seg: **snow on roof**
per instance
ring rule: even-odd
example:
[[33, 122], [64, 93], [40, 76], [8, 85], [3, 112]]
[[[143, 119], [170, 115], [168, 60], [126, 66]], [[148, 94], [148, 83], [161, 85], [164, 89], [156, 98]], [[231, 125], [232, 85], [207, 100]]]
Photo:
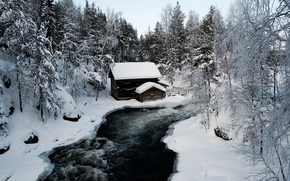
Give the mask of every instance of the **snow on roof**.
[[166, 92], [166, 89], [162, 86], [159, 84], [151, 82], [147, 82], [141, 85], [142, 86], [137, 87], [135, 91], [136, 93], [141, 94], [146, 91], [153, 87], [154, 87], [163, 91]]
[[123, 63], [117, 63], [111, 64], [110, 68], [113, 76], [114, 76], [115, 80], [134, 79], [156, 78], [160, 78], [162, 76], [161, 75], [157, 67], [154, 63], [150, 62], [125, 62]]
[[159, 80], [158, 83], [166, 86], [169, 86], [170, 84], [168, 81], [164, 80]]

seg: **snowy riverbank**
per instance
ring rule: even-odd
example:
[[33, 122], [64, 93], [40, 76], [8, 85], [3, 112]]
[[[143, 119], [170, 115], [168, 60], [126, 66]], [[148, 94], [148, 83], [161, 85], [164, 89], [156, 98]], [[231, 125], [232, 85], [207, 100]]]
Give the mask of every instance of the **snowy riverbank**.
[[[0, 180], [19, 181], [17, 180], [28, 181], [37, 180], [42, 173], [49, 172], [52, 168], [51, 164], [41, 156], [44, 153], [51, 152], [53, 148], [73, 143], [83, 139], [91, 137], [95, 135], [95, 128], [103, 121], [103, 117], [110, 112], [125, 107], [173, 107], [187, 103], [187, 97], [172, 97], [161, 100], [150, 102], [141, 103], [135, 100], [121, 101], [117, 101], [110, 96], [108, 92], [104, 91], [97, 102], [93, 98], [80, 100], [76, 105], [71, 103], [71, 107], [81, 115], [81, 117], [78, 122], [71, 122], [65, 121], [61, 118], [57, 119], [50, 118], [45, 124], [36, 118], [32, 113], [34, 111], [25, 111], [25, 113], [15, 112], [9, 119], [9, 136], [4, 139], [10, 143], [10, 147], [9, 151], [2, 155], [0, 155]], [[39, 142], [35, 144], [25, 144], [23, 139], [32, 133], [36, 134], [39, 138]], [[70, 99], [64, 91], [62, 96], [68, 103]], [[67, 109], [72, 109], [68, 107]]]
[[254, 167], [246, 167], [242, 159], [242, 157], [236, 154], [233, 146], [237, 145], [232, 141], [225, 141], [215, 136], [213, 132], [205, 133], [204, 128], [197, 120], [195, 117], [194, 117], [187, 120], [179, 122], [171, 126], [173, 130], [173, 134], [166, 137], [162, 140], [168, 145], [168, 148], [178, 153], [176, 173], [171, 175], [171, 179], [174, 181], [236, 181], [247, 180], [246, 177], [254, 171]]
[[[110, 96], [107, 92], [103, 92], [97, 103], [93, 98], [89, 99], [78, 100], [77, 108], [71, 110], [77, 110], [81, 117], [78, 122], [72, 122], [64, 121], [61, 117], [57, 120], [51, 119], [47, 120], [45, 124], [35, 118], [32, 114], [15, 112], [9, 119], [9, 136], [5, 139], [10, 142], [10, 150], [4, 154], [0, 156], [0, 180], [19, 181], [17, 180], [30, 181], [37, 180], [41, 174], [49, 172], [53, 167], [46, 158], [40, 155], [54, 150], [53, 148], [73, 143], [83, 139], [95, 136], [95, 128], [103, 121], [103, 117], [110, 112], [125, 107], [175, 107], [186, 103], [188, 99], [185, 97], [170, 97], [163, 100], [141, 103], [135, 100], [123, 101], [117, 101]], [[172, 180], [180, 181], [193, 180], [224, 180], [241, 180], [244, 176], [249, 174], [252, 169], [243, 165], [242, 158], [236, 155], [233, 151], [232, 147], [233, 141], [227, 142], [215, 136], [214, 133], [205, 133], [204, 129], [195, 118], [192, 118], [172, 125], [172, 134], [164, 138], [164, 142], [167, 143], [169, 148], [178, 153], [177, 166], [177, 173], [172, 175]], [[24, 144], [25, 137], [31, 133], [37, 134], [39, 138], [39, 142], [35, 144]], [[61, 96], [66, 97], [66, 93]], [[70, 99], [66, 98], [67, 102]]]

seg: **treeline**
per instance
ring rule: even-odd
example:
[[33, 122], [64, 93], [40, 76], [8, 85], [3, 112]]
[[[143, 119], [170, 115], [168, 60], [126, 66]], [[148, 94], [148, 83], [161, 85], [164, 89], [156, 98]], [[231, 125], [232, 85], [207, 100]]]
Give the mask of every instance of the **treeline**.
[[[3, 84], [2, 88], [10, 83], [16, 90], [18, 102], [14, 108], [24, 111], [27, 104], [39, 110], [40, 117], [43, 121], [46, 115], [57, 116], [62, 107], [62, 101], [55, 95], [59, 85], [64, 86], [74, 98], [85, 94], [84, 88], [89, 81], [98, 91], [105, 85], [110, 63], [126, 61], [149, 61], [157, 63], [164, 77], [172, 84], [181, 77], [192, 93], [194, 103], [199, 106], [199, 110], [203, 116], [203, 123], [206, 129], [210, 129], [215, 122], [222, 118], [243, 142], [240, 151], [254, 164], [262, 164], [264, 169], [259, 173], [255, 175], [256, 179], [263, 179], [289, 180], [290, 157], [289, 140], [290, 126], [289, 122], [290, 112], [290, 39], [289, 35], [290, 21], [290, 6], [288, 0], [237, 0], [230, 9], [228, 18], [224, 20], [219, 11], [213, 6], [209, 8], [209, 12], [200, 20], [197, 14], [192, 11], [186, 16], [181, 10], [181, 6], [178, 2], [174, 7], [167, 5], [161, 13], [161, 20], [157, 22], [155, 28], [139, 38], [134, 27], [119, 14], [110, 9], [105, 13], [94, 4], [87, 3], [83, 9], [76, 7], [71, 0], [61, 0], [57, 2], [50, 0], [1, 0], [0, 5], [0, 39], [1, 57], [6, 63], [1, 62], [0, 73]], [[11, 102], [1, 90], [0, 131], [7, 122], [5, 111]]]
[[[230, 9], [229, 16], [225, 24], [220, 24], [221, 29], [216, 29], [215, 37], [213, 40], [212, 49], [213, 73], [205, 75], [204, 84], [212, 83], [212, 86], [208, 85], [209, 90], [207, 94], [209, 98], [203, 109], [205, 126], [209, 127], [217, 121], [223, 119], [224, 125], [229, 130], [235, 130], [237, 134], [232, 136], [237, 136], [242, 143], [238, 151], [245, 156], [246, 159], [250, 164], [262, 166], [260, 172], [253, 174], [251, 180], [281, 180], [285, 181], [290, 179], [289, 163], [290, 159], [290, 146], [289, 142], [290, 124], [290, 91], [289, 62], [290, 44], [289, 30], [290, 26], [289, 22], [290, 8], [288, 0], [237, 0]], [[193, 69], [194, 80], [199, 76], [200, 72], [204, 67], [202, 63], [197, 70]], [[206, 80], [208, 75], [210, 80]], [[202, 82], [203, 78], [198, 81]]]
[[0, 67], [1, 78], [5, 77], [10, 79], [17, 92], [18, 99], [17, 108], [22, 112], [25, 104], [30, 105], [38, 109], [42, 120], [44, 120], [46, 115], [57, 116], [62, 106], [61, 100], [56, 96], [57, 86], [61, 84], [68, 89], [69, 93], [74, 97], [84, 95], [84, 88], [88, 82], [98, 90], [102, 88], [106, 82], [109, 65], [113, 61], [136, 61], [138, 42], [137, 32], [130, 23], [121, 17], [121, 13], [117, 13], [109, 9], [106, 15], [93, 3], [90, 5], [87, 0], [85, 7], [82, 9], [75, 6], [72, 0], [62, 0], [55, 2], [52, 0], [5, 0], [0, 2], [0, 37], [1, 59], [11, 64], [10, 68]]
[[140, 38], [140, 60], [153, 61], [160, 65], [161, 70], [171, 83], [174, 83], [175, 79], [181, 76], [193, 94], [193, 102], [198, 108], [202, 116], [201, 120], [206, 129], [213, 130], [213, 126], [219, 126], [219, 130], [230, 133], [241, 141], [241, 146], [238, 151], [252, 164], [261, 166], [261, 171], [250, 176], [255, 180], [282, 180], [286, 181], [290, 179], [290, 148], [289, 140], [290, 130], [290, 41], [289, 31], [290, 25], [290, 6], [288, 0], [237, 0], [229, 10], [229, 15], [225, 22], [217, 8], [211, 6], [208, 14], [201, 21], [194, 12], [190, 12], [185, 23], [185, 16], [178, 3], [173, 9], [170, 5], [163, 10], [161, 21], [156, 23], [155, 29], [144, 36]]
[[169, 81], [173, 84], [176, 72], [188, 67], [194, 68], [203, 65], [202, 71], [207, 81], [207, 90], [210, 91], [210, 78], [213, 73], [214, 65], [212, 59], [214, 39], [216, 35], [216, 24], [222, 23], [222, 18], [215, 8], [211, 7], [209, 13], [201, 23], [194, 12], [190, 12], [186, 26], [184, 24], [185, 17], [178, 2], [173, 9], [170, 4], [163, 10], [162, 23], [157, 23], [154, 31], [138, 38], [136, 29], [119, 14], [110, 9], [105, 13], [94, 4], [86, 3], [84, 8], [76, 7], [72, 0], [62, 0], [55, 2], [51, 0], [30, 0], [26, 1], [6, 0], [1, 2], [0, 11], [1, 16], [0, 25], [0, 44], [2, 59], [11, 64], [10, 70], [1, 67], [1, 77], [9, 78], [17, 90], [18, 102], [16, 107], [22, 112], [25, 104], [38, 108], [42, 120], [48, 115], [57, 116], [62, 107], [61, 102], [56, 96], [57, 86], [62, 84], [74, 98], [85, 94], [84, 88], [88, 82], [97, 90], [101, 90], [106, 83], [109, 66], [112, 62], [147, 61], [155, 62]]
[[225, 22], [218, 9], [211, 7], [209, 13], [200, 20], [194, 12], [190, 12], [185, 23], [185, 14], [181, 11], [179, 3], [173, 8], [169, 5], [163, 10], [161, 21], [156, 23], [156, 28], [140, 38], [140, 61], [152, 61], [159, 65], [162, 72], [170, 82], [174, 83], [176, 78], [183, 76], [184, 84], [188, 85], [193, 95], [193, 103], [198, 106], [202, 117], [202, 123], [206, 129], [213, 130], [213, 126], [219, 125], [219, 130], [231, 133], [241, 141], [241, 146], [238, 150], [251, 164], [262, 166], [260, 172], [250, 175], [251, 179], [260, 180], [282, 180], [286, 181], [290, 179], [290, 146], [289, 142], [290, 128], [290, 39], [289, 33], [290, 23], [290, 6], [288, 0], [237, 0], [229, 10], [229, 15]]

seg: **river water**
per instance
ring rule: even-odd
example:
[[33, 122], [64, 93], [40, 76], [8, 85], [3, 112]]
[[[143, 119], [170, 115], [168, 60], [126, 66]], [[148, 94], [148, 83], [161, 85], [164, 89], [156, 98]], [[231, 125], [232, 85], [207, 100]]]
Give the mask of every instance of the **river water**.
[[174, 109], [170, 108], [156, 109], [136, 109], [128, 108], [116, 111], [106, 116], [106, 121], [98, 127], [97, 136], [93, 139], [84, 140], [78, 143], [58, 148], [48, 157], [54, 166], [53, 172], [44, 179], [48, 181], [55, 180], [90, 180], [94, 181], [98, 180], [103, 181], [111, 180], [138, 181], [146, 180], [155, 181], [160, 181], [167, 180], [174, 171], [174, 166], [176, 155], [174, 152], [166, 148], [166, 145], [162, 142], [162, 138], [168, 133], [169, 126], [174, 123], [194, 116], [190, 106], [185, 106]]

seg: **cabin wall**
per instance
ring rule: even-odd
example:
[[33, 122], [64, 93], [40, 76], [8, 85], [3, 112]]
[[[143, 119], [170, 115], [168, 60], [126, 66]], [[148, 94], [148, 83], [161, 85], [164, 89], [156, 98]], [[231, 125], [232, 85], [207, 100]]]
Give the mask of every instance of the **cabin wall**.
[[143, 93], [138, 95], [138, 100], [142, 102], [148, 100], [154, 100], [161, 99], [165, 98], [166, 94], [167, 93], [163, 91], [154, 87], [151, 88]]
[[147, 82], [153, 82], [157, 83], [158, 82], [158, 78], [150, 79], [141, 79], [123, 80], [116, 80], [113, 78], [111, 78], [111, 92], [112, 96], [116, 98], [117, 100], [126, 99], [131, 99], [139, 97], [137, 96], [139, 95], [135, 92], [136, 88], [143, 84]]
[[118, 99], [118, 89], [117, 86], [118, 88], [117, 82], [112, 76], [111, 81], [111, 95], [116, 99]]

